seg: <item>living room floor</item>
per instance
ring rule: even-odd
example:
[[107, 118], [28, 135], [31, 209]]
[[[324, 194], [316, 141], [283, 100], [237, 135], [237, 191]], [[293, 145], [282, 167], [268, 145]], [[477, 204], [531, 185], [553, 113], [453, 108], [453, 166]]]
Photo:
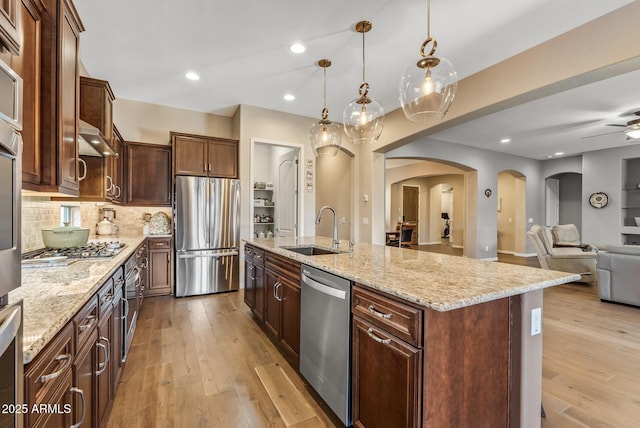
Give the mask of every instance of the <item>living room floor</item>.
[[[309, 389], [257, 326], [244, 302], [243, 291], [182, 299], [166, 297], [145, 299], [134, 340], [109, 419], [109, 427], [163, 426], [170, 427], [282, 427], [286, 426], [307, 427], [335, 426], [332, 420], [314, 400]], [[568, 284], [544, 290], [543, 391], [542, 401], [547, 415], [542, 421], [541, 428], [595, 427], [637, 428], [640, 417], [640, 308], [599, 302], [596, 288], [577, 284]]]

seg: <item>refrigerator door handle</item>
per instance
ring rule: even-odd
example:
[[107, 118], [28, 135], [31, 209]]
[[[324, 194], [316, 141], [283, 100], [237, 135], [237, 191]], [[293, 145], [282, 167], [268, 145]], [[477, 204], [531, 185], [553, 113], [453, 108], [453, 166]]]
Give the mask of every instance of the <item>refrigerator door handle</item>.
[[181, 259], [200, 258], [219, 258], [233, 256], [238, 256], [240, 252], [236, 251], [227, 252], [214, 254], [209, 253], [207, 254], [182, 253], [178, 252], [177, 257]]

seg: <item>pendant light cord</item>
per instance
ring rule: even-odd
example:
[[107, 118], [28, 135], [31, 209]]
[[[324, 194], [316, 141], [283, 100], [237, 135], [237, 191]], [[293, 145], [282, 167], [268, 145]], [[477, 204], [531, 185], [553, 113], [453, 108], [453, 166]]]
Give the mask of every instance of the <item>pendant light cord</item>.
[[362, 57], [363, 69], [363, 73], [362, 82], [366, 82], [365, 75], [365, 32], [363, 32], [362, 35], [362, 47], [363, 45], [362, 52]]
[[430, 0], [427, 0], [427, 38], [430, 38]]
[[323, 94], [324, 102], [323, 106], [326, 110], [326, 67], [323, 67], [324, 81], [324, 89]]

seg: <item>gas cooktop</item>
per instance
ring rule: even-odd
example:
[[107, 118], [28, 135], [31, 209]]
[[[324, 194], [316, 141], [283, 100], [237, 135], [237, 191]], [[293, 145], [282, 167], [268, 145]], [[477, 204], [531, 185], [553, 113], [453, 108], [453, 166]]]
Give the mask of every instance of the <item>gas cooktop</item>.
[[81, 247], [76, 247], [59, 249], [45, 248], [40, 249], [29, 252], [22, 255], [22, 263], [23, 267], [42, 267], [65, 266], [77, 260], [101, 260], [108, 259], [118, 254], [126, 245], [116, 241], [111, 242], [93, 242]]

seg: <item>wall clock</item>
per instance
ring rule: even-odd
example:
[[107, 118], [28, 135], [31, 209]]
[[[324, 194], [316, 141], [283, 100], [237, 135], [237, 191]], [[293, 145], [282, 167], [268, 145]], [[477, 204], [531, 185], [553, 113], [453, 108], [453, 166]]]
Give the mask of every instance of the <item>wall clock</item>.
[[607, 194], [603, 192], [597, 192], [590, 195], [589, 200], [590, 205], [595, 208], [601, 208], [605, 207], [608, 203], [609, 199]]

